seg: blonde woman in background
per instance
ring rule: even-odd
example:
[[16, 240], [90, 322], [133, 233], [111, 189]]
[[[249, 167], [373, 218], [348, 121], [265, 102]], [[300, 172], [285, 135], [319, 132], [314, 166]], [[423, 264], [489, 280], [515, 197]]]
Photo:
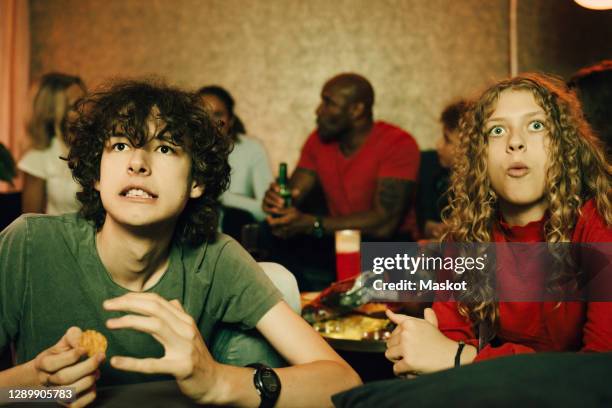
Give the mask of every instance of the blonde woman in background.
[[31, 144], [31, 148], [18, 163], [18, 167], [25, 175], [22, 196], [22, 212], [27, 213], [39, 213], [58, 214], [77, 211], [79, 207], [76, 197], [78, 186], [72, 177], [66, 161], [61, 159], [67, 156], [67, 118], [70, 111], [78, 100], [85, 95], [86, 91], [85, 85], [79, 77], [58, 73], [48, 73], [41, 78], [38, 90], [34, 99], [31, 117], [27, 124], [27, 128]]

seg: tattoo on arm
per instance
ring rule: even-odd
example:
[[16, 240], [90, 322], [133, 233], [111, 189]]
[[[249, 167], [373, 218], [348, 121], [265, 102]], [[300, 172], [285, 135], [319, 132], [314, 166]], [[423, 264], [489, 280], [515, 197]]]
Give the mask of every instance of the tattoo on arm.
[[407, 207], [411, 200], [414, 182], [407, 180], [384, 178], [379, 181], [378, 200], [383, 209], [390, 215], [394, 215], [402, 213]]

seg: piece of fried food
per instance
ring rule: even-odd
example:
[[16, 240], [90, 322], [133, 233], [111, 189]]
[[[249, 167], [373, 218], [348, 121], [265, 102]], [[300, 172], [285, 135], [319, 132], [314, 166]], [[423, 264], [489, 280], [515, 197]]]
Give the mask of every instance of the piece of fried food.
[[388, 308], [386, 303], [367, 303], [360, 306], [356, 309], [355, 310], [360, 313], [363, 313], [367, 315], [381, 314], [384, 318], [384, 313], [387, 308]]
[[107, 340], [104, 335], [94, 330], [87, 330], [82, 333], [80, 343], [80, 347], [86, 350], [89, 357], [99, 353], [105, 354], [107, 347]]

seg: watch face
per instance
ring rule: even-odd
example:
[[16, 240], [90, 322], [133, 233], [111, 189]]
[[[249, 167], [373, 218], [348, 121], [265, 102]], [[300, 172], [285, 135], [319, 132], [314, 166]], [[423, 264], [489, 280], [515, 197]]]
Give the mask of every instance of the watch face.
[[261, 375], [261, 379], [264, 389], [269, 393], [276, 393], [279, 387], [279, 383], [278, 378], [274, 372], [270, 368], [262, 371]]

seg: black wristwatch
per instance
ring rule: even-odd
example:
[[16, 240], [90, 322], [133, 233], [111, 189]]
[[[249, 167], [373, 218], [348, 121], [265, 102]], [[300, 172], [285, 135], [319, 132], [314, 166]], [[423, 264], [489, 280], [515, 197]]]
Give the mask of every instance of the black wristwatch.
[[261, 399], [260, 408], [272, 408], [276, 403], [280, 395], [281, 387], [280, 379], [273, 369], [262, 364], [254, 363], [247, 366], [255, 369], [253, 376], [254, 385]]

